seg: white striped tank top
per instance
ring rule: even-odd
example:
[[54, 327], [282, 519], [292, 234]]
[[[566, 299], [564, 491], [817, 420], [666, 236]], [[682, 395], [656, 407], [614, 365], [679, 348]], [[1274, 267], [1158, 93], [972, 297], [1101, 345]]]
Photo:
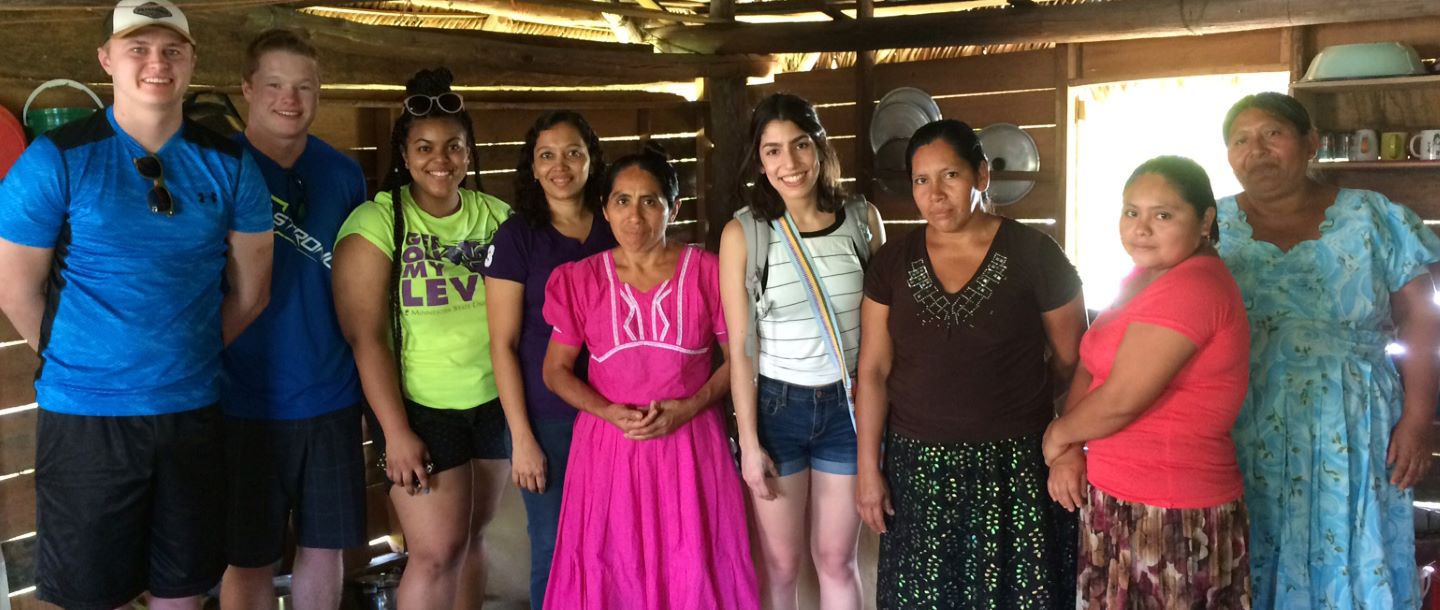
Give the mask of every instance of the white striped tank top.
[[[820, 386], [840, 381], [841, 377], [826, 346], [805, 291], [800, 282], [788, 248], [779, 230], [772, 230], [764, 278], [762, 311], [767, 313], [759, 320], [760, 354], [756, 369], [760, 375], [797, 385]], [[841, 332], [848, 372], [853, 374], [858, 359], [860, 308], [863, 292], [863, 270], [852, 238], [836, 232], [845, 220], [841, 211], [831, 226], [820, 231], [801, 234], [816, 270], [830, 297]]]

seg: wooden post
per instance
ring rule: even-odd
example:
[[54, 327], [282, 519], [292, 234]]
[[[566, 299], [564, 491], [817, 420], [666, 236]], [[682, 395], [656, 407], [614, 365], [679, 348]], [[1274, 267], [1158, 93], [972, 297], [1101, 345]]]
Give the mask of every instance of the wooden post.
[[1068, 170], [1071, 160], [1070, 141], [1073, 136], [1074, 123], [1070, 107], [1071, 95], [1068, 90], [1070, 79], [1078, 76], [1079, 45], [1061, 44], [1055, 48], [1055, 116], [1056, 126], [1055, 151], [1050, 162], [1054, 164], [1054, 174], [1058, 189], [1058, 208], [1053, 215], [1057, 225], [1053, 236], [1062, 247], [1068, 246], [1069, 220], [1072, 216], [1070, 201], [1071, 184], [1068, 178]]
[[1290, 82], [1297, 82], [1302, 79], [1308, 67], [1308, 63], [1313, 52], [1313, 28], [1309, 26], [1297, 26], [1283, 29], [1281, 54], [1282, 60], [1289, 64]]
[[[876, 55], [872, 50], [857, 51], [855, 123], [856, 127], [855, 192], [864, 196], [868, 199], [873, 199], [873, 178], [874, 156], [870, 133], [870, 129], [876, 97], [874, 71]], [[872, 0], [858, 0], [855, 19], [862, 22], [873, 18], [874, 8]]]
[[709, 105], [709, 115], [704, 134], [713, 146], [707, 159], [706, 183], [702, 197], [705, 242], [707, 249], [717, 250], [723, 227], [732, 215], [737, 204], [734, 200], [734, 194], [744, 177], [737, 174], [747, 145], [748, 118], [749, 108], [745, 79], [741, 78], [707, 78], [705, 82]]
[[[706, 138], [713, 147], [706, 158], [707, 167], [703, 173], [707, 179], [704, 185], [697, 185], [702, 206], [696, 211], [703, 214], [705, 242], [706, 247], [714, 252], [718, 250], [721, 232], [731, 216], [736, 205], [733, 199], [740, 180], [745, 179], [737, 175], [746, 144], [747, 121], [749, 109], [745, 77], [708, 77], [703, 80], [709, 110], [704, 132]], [[711, 0], [710, 11], [712, 17], [733, 21], [735, 14], [734, 0]]]

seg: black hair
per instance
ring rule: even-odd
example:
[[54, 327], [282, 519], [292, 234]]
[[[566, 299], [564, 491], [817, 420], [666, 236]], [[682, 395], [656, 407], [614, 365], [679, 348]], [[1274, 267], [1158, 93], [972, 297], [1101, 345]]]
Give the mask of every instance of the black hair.
[[942, 119], [922, 126], [913, 134], [908, 143], [905, 158], [907, 176], [913, 172], [913, 159], [918, 149], [939, 140], [949, 145], [957, 155], [966, 161], [977, 178], [982, 165], [988, 162], [979, 138], [974, 129], [965, 122], [952, 119]]
[[[1216, 209], [1215, 198], [1208, 174], [1198, 163], [1186, 157], [1167, 155], [1153, 158], [1144, 162], [1135, 169], [1127, 180], [1124, 188], [1128, 189], [1139, 177], [1149, 174], [1158, 175], [1174, 188], [1183, 200], [1195, 211], [1197, 219], [1203, 219], [1206, 210]], [[1212, 219], [1209, 229], [1209, 240], [1212, 245], [1218, 244], [1220, 237], [1217, 209], [1216, 217]]]
[[[942, 141], [951, 147], [953, 151], [969, 165], [978, 183], [981, 167], [988, 163], [983, 147], [975, 130], [965, 122], [953, 119], [942, 119], [927, 124], [917, 129], [908, 142], [905, 157], [905, 163], [907, 178], [913, 174], [913, 159], [918, 149], [937, 141]], [[981, 191], [981, 200], [988, 211], [989, 197], [988, 192]]]
[[1250, 109], [1259, 109], [1292, 125], [1300, 136], [1307, 136], [1313, 128], [1311, 117], [1305, 107], [1295, 98], [1286, 94], [1275, 92], [1264, 92], [1243, 97], [1231, 107], [1224, 118], [1222, 138], [1228, 144], [1232, 126], [1239, 114]]
[[669, 157], [663, 147], [652, 141], [647, 141], [641, 152], [626, 155], [619, 158], [606, 169], [604, 185], [604, 197], [608, 199], [616, 178], [622, 171], [633, 166], [638, 167], [650, 174], [655, 178], [660, 187], [668, 208], [672, 213], [679, 197], [679, 181], [677, 171], [671, 166]]
[[777, 121], [788, 121], [793, 123], [809, 136], [814, 145], [817, 156], [817, 187], [818, 209], [822, 212], [837, 212], [843, 207], [846, 192], [840, 182], [841, 173], [839, 161], [828, 141], [826, 131], [820, 121], [813, 105], [801, 97], [786, 93], [774, 93], [761, 100], [752, 111], [749, 130], [750, 139], [740, 169], [740, 179], [737, 186], [737, 200], [750, 207], [757, 218], [767, 221], [783, 217], [786, 209], [783, 199], [764, 175], [759, 151], [763, 134], [770, 123]]
[[[470, 115], [463, 108], [457, 113], [448, 113], [441, 109], [439, 104], [435, 104], [425, 116], [416, 116], [404, 108], [392, 127], [390, 150], [390, 170], [384, 175], [381, 190], [390, 192], [393, 223], [393, 243], [390, 285], [391, 325], [393, 346], [402, 397], [404, 393], [403, 340], [399, 294], [402, 269], [402, 255], [406, 234], [403, 210], [402, 189], [414, 181], [406, 165], [404, 155], [410, 129], [416, 120], [432, 118], [450, 118], [462, 126], [465, 131], [474, 191], [482, 189], [473, 125]], [[453, 75], [446, 67], [420, 70], [406, 84], [406, 96], [417, 95], [435, 96], [452, 91]]]
[[526, 134], [516, 167], [514, 209], [531, 227], [539, 227], [551, 221], [551, 214], [544, 190], [533, 174], [533, 160], [539, 134], [561, 124], [568, 124], [578, 132], [585, 144], [590, 160], [589, 172], [585, 178], [584, 207], [596, 213], [602, 208], [605, 197], [605, 161], [599, 138], [583, 116], [572, 110], [554, 110], [540, 116]]

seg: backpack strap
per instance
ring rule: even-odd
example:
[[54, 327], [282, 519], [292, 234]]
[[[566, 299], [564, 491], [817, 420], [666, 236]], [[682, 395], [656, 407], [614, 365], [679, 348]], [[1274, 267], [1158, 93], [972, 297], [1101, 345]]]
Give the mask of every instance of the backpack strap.
[[746, 244], [745, 285], [747, 296], [747, 327], [745, 331], [745, 351], [753, 363], [758, 363], [759, 350], [758, 321], [766, 313], [760, 310], [763, 289], [762, 276], [768, 257], [771, 229], [770, 224], [759, 220], [748, 206], [736, 212], [734, 216], [740, 223]]
[[862, 269], [868, 265], [868, 259], [870, 255], [870, 243], [873, 237], [873, 233], [869, 223], [869, 202], [861, 195], [852, 195], [846, 199], [843, 207], [846, 217], [845, 226], [840, 229], [846, 232], [851, 239], [856, 253], [860, 260]]

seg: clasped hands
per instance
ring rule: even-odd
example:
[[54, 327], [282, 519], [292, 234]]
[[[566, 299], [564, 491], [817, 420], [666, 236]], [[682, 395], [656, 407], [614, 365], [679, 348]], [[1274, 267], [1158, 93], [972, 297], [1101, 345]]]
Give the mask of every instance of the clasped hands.
[[611, 403], [598, 415], [624, 432], [626, 437], [631, 440], [649, 440], [664, 436], [674, 431], [694, 417], [704, 405], [694, 405], [690, 399], [653, 401], [646, 408], [627, 404]]

